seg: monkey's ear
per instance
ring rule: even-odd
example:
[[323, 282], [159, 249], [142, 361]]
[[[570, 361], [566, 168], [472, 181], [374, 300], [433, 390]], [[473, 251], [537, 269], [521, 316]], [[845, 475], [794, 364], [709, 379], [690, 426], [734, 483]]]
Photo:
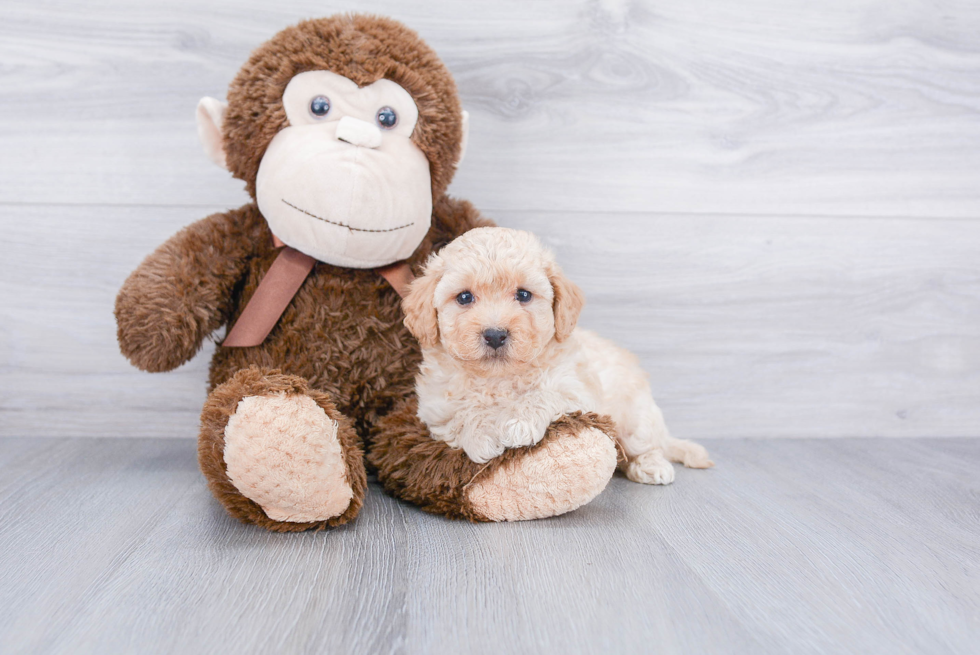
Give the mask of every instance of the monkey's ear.
[[460, 143], [460, 153], [455, 165], [456, 169], [458, 169], [464, 158], [468, 144], [469, 132], [469, 114], [466, 110], [462, 110], [462, 135]]
[[404, 323], [423, 348], [431, 348], [437, 345], [439, 338], [438, 315], [435, 303], [435, 294], [436, 288], [441, 278], [441, 270], [430, 260], [424, 275], [418, 278], [410, 285], [408, 293], [402, 302], [403, 310], [405, 314]]
[[196, 113], [198, 135], [206, 153], [211, 160], [222, 168], [227, 169], [226, 156], [223, 145], [222, 128], [227, 104], [214, 98], [204, 97], [198, 103]]
[[555, 327], [555, 337], [557, 341], [562, 342], [569, 336], [576, 326], [578, 318], [585, 302], [584, 296], [580, 288], [568, 279], [557, 265], [552, 264], [548, 269], [548, 276], [554, 291], [553, 307]]

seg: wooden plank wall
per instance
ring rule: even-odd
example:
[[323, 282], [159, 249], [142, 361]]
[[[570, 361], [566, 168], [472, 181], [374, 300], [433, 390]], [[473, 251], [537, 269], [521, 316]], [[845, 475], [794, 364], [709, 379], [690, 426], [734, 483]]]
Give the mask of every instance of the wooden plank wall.
[[208, 351], [170, 375], [148, 375], [132, 369], [117, 351], [111, 309], [117, 287], [144, 255], [184, 224], [247, 200], [241, 184], [208, 162], [196, 140], [193, 109], [201, 95], [220, 96], [249, 51], [281, 28], [307, 17], [354, 9], [393, 15], [421, 32], [454, 72], [472, 123], [469, 153], [451, 190], [505, 225], [532, 229], [547, 241], [590, 298], [581, 323], [613, 337], [639, 354], [675, 434], [686, 437], [957, 436], [980, 434], [980, 5], [972, 0], [826, 0], [662, 0], [654, 2], [555, 0], [461, 3], [430, 0], [339, 2], [6, 0], [0, 8], [0, 219], [6, 244], [0, 263], [0, 436], [193, 436], [202, 400]]

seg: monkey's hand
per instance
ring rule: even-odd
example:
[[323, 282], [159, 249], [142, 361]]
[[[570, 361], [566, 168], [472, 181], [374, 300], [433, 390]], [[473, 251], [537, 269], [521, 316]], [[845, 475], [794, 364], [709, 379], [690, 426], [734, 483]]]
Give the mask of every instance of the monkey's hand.
[[181, 230], [146, 258], [125, 282], [116, 299], [115, 312], [118, 339], [122, 353], [138, 368], [152, 372], [172, 370], [192, 358], [200, 348], [205, 337], [225, 323], [229, 317], [232, 291], [241, 278], [257, 244], [271, 239], [258, 211], [251, 205], [240, 209], [207, 217]]

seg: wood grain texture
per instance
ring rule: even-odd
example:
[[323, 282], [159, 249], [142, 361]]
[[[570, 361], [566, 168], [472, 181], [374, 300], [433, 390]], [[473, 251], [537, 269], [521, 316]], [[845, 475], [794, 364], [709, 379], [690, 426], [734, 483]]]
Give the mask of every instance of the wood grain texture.
[[[533, 230], [554, 248], [567, 273], [584, 288], [589, 302], [580, 322], [638, 353], [674, 434], [686, 437], [924, 436], [976, 436], [980, 422], [980, 244], [967, 232], [972, 222], [951, 220], [776, 218], [634, 214], [576, 214], [500, 212], [494, 216], [501, 224]], [[8, 230], [9, 256], [0, 261], [0, 325], [0, 434], [11, 436], [193, 436], [203, 399], [210, 348], [186, 366], [166, 375], [141, 373], [130, 367], [118, 352], [111, 306], [120, 284], [143, 256], [181, 226], [207, 213], [196, 208], [22, 207]], [[103, 226], [96, 236], [90, 230], [95, 222]]]
[[[676, 434], [695, 438], [735, 436], [980, 436], [980, 59], [980, 4], [964, 0], [932, 2], [721, 0], [500, 2], [463, 7], [450, 3], [380, 0], [356, 5], [358, 10], [391, 14], [419, 30], [448, 62], [473, 117], [469, 152], [452, 190], [506, 225], [533, 229], [558, 250], [560, 261], [590, 296], [583, 322], [638, 352]], [[0, 436], [188, 436], [196, 433], [209, 350], [171, 375], [151, 376], [134, 371], [117, 353], [110, 307], [120, 283], [145, 255], [182, 225], [246, 201], [241, 185], [207, 161], [197, 141], [192, 111], [201, 95], [221, 95], [252, 47], [299, 18], [352, 9], [348, 3], [101, 0], [87, 3], [12, 0], [0, 6], [0, 219], [7, 245], [0, 261]]]
[[727, 440], [708, 443], [719, 466], [711, 471], [680, 470], [674, 486], [639, 486], [618, 476], [590, 506], [556, 519], [514, 524], [473, 524], [445, 521], [389, 499], [372, 484], [363, 513], [354, 523], [328, 533], [280, 535], [241, 525], [224, 515], [197, 474], [192, 440], [0, 439], [0, 646], [5, 653], [185, 652], [404, 653], [500, 652], [517, 653], [825, 653], [830, 652], [972, 654], [980, 637], [980, 525], [977, 505], [979, 440]]
[[208, 163], [196, 141], [193, 109], [201, 95], [221, 96], [249, 51], [278, 30], [302, 18], [353, 9], [390, 14], [416, 28], [448, 62], [473, 118], [471, 148], [453, 191], [488, 209], [690, 212], [713, 213], [978, 217], [980, 205], [980, 4], [966, 0], [883, 2], [871, 0], [721, 2], [714, 0], [652, 2], [560, 0], [530, 3], [512, 0], [476, 5], [388, 0], [364, 3], [264, 2], [106, 1], [81, 4], [59, 0], [5, 2], [0, 15], [0, 137], [0, 202], [26, 202], [236, 205], [242, 200], [242, 186]]

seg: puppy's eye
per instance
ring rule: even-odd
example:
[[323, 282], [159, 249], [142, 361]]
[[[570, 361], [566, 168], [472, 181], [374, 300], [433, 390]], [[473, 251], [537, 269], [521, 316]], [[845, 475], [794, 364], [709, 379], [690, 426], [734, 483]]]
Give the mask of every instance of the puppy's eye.
[[524, 289], [518, 289], [515, 296], [517, 300], [521, 303], [525, 303], [529, 302], [532, 298], [532, 293]]
[[456, 300], [459, 305], [467, 305], [473, 302], [474, 298], [472, 293], [468, 291], [465, 291], [460, 293], [456, 296]]

